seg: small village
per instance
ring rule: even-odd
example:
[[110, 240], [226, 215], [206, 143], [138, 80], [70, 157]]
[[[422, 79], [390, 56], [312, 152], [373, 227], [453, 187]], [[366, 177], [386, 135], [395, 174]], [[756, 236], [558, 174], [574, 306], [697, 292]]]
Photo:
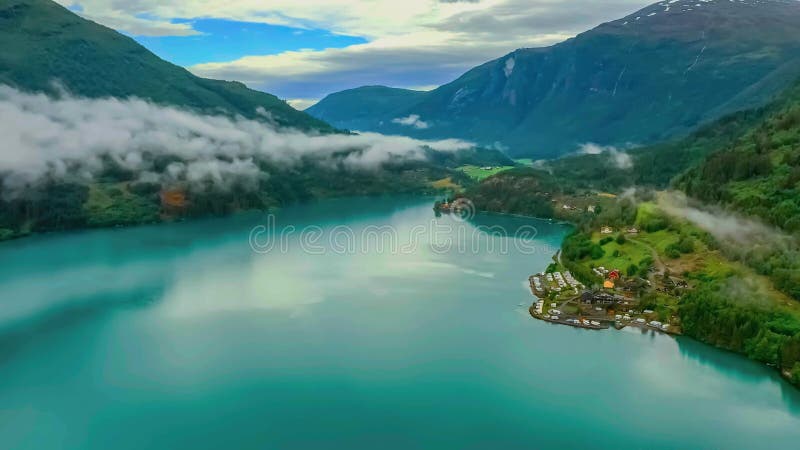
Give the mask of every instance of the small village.
[[[601, 330], [613, 327], [617, 329], [628, 327], [635, 327], [673, 334], [680, 334], [679, 327], [659, 320], [655, 311], [641, 307], [637, 293], [643, 289], [661, 291], [654, 283], [657, 278], [655, 272], [647, 280], [636, 276], [625, 276], [620, 268], [599, 266], [591, 268], [592, 273], [603, 282], [590, 287], [585, 286], [558, 262], [558, 255], [554, 258], [557, 262], [546, 271], [529, 276], [530, 291], [538, 300], [528, 309], [533, 317], [544, 321], [581, 328]], [[604, 225], [598, 231], [600, 235], [610, 235], [616, 231]], [[620, 231], [628, 235], [638, 235], [638, 230], [632, 227]]]
[[[546, 271], [529, 276], [530, 290], [537, 300], [529, 308], [530, 314], [539, 320], [586, 329], [600, 329], [633, 327], [671, 334], [682, 334], [681, 325], [674, 313], [674, 304], [680, 292], [690, 289], [683, 273], [687, 267], [681, 259], [671, 259], [666, 264], [652, 240], [654, 235], [633, 225], [621, 226], [598, 225], [590, 234], [591, 242], [602, 249], [602, 256], [579, 262], [582, 282], [562, 263], [560, 252], [554, 256], [554, 262]], [[552, 199], [557, 204], [556, 211], [565, 214], [595, 214], [602, 208], [607, 209], [609, 202], [617, 201], [613, 194], [597, 193], [580, 197]], [[434, 208], [437, 212], [458, 214], [472, 205], [458, 198], [435, 202]], [[656, 302], [644, 300], [652, 294], [659, 294]]]
[[610, 270], [603, 268], [596, 269], [607, 276], [602, 289], [588, 289], [582, 284], [574, 279], [569, 271], [564, 272], [540, 273], [533, 275], [529, 278], [531, 291], [538, 299], [530, 308], [530, 313], [536, 318], [550, 322], [590, 329], [606, 329], [612, 326], [619, 329], [629, 326], [647, 328], [670, 333], [670, 324], [648, 318], [655, 312], [647, 309], [640, 310], [637, 298], [618, 293], [614, 284], [622, 278], [618, 269]]

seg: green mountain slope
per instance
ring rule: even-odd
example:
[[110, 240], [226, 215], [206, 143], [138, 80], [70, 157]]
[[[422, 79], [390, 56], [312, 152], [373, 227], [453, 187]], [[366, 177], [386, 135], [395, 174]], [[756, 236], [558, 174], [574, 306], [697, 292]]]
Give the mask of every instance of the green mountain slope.
[[[389, 108], [364, 129], [426, 138], [448, 136], [460, 137], [486, 145], [498, 144], [507, 148], [511, 154], [550, 157], [574, 151], [585, 142], [611, 145], [648, 144], [686, 133], [704, 123], [730, 113], [764, 104], [789, 84], [800, 70], [800, 1], [698, 1], [679, 0], [654, 4], [625, 18], [610, 22], [551, 47], [519, 50], [475, 68], [458, 79], [424, 95], [419, 103], [400, 111]], [[394, 123], [391, 119], [416, 115], [429, 126], [423, 129]], [[328, 116], [324, 99], [312, 112], [336, 125], [349, 118]], [[350, 96], [351, 110], [358, 110], [360, 96]]]
[[[240, 83], [206, 79], [195, 76], [186, 70], [160, 59], [130, 38], [110, 29], [78, 16], [50, 0], [0, 0], [0, 68], [0, 82], [25, 90], [52, 92], [58, 89], [54, 82], [75, 95], [89, 97], [138, 97], [158, 103], [189, 108], [205, 113], [240, 115], [250, 118], [268, 116], [278, 124], [308, 130], [333, 131], [332, 127], [322, 121], [294, 109], [273, 95], [252, 90]], [[262, 114], [256, 111], [263, 107]]]
[[800, 88], [787, 92], [781, 108], [772, 112], [762, 121], [750, 129], [730, 145], [711, 154], [676, 180], [675, 186], [685, 191], [689, 195], [707, 202], [720, 203], [727, 207], [761, 219], [790, 232], [800, 232]]
[[366, 86], [344, 91], [328, 95], [320, 102], [305, 111], [315, 117], [325, 117], [327, 122], [335, 122], [337, 127], [345, 129], [358, 130], [370, 129], [376, 117], [382, 117], [388, 120], [399, 117], [407, 109], [422, 100], [426, 93], [421, 91], [392, 88], [381, 86]]
[[[792, 233], [800, 232], [800, 80], [784, 91], [772, 102], [766, 106], [729, 115], [703, 127], [687, 137], [653, 146], [634, 149], [626, 152], [628, 165], [622, 168], [612, 152], [572, 156], [542, 163], [538, 168], [503, 172], [472, 188], [468, 195], [474, 196], [487, 209], [528, 214], [537, 209], [526, 207], [538, 204], [541, 191], [570, 196], [599, 191], [620, 193], [629, 188], [662, 189], [675, 188], [706, 204], [721, 206], [734, 212], [755, 218]], [[491, 200], [514, 195], [514, 202], [495, 202], [492, 208]], [[529, 189], [520, 189], [519, 186], [533, 186]]]
[[[68, 102], [76, 112], [86, 108], [79, 121], [97, 121], [96, 103], [115, 104], [119, 98], [136, 97], [159, 104], [216, 116], [242, 116], [310, 132], [306, 135], [289, 130], [282, 133], [301, 157], [284, 159], [259, 146], [241, 146], [237, 140], [213, 135], [214, 131], [225, 135], [260, 132], [256, 129], [225, 128], [227, 121], [208, 120], [209, 128], [179, 125], [185, 117], [151, 135], [152, 139], [119, 149], [111, 142], [63, 153], [63, 160], [56, 157], [63, 149], [54, 144], [52, 154], [21, 155], [32, 148], [11, 138], [7, 152], [10, 157], [0, 169], [0, 240], [54, 230], [149, 223], [185, 217], [224, 214], [247, 209], [263, 209], [322, 197], [409, 192], [433, 192], [436, 180], [467, 184], [470, 180], [454, 168], [464, 164], [513, 164], [506, 156], [495, 150], [473, 148], [440, 152], [424, 145], [419, 156], [404, 158], [405, 148], [381, 164], [367, 158], [364, 153], [384, 151], [366, 140], [344, 135], [326, 123], [294, 109], [272, 95], [247, 89], [243, 84], [201, 78], [160, 59], [126, 36], [84, 19], [49, 0], [0, 0], [0, 85], [9, 85], [16, 89], [3, 88], [4, 101], [8, 101], [12, 128], [21, 109], [35, 117], [45, 113], [15, 104], [13, 98], [22, 91], [49, 94], [42, 102]], [[12, 163], [26, 158], [45, 160], [42, 168], [25, 172], [26, 168]], [[60, 142], [63, 129], [56, 126], [40, 130], [53, 142]], [[206, 147], [184, 139], [170, 140], [178, 135], [212, 143]], [[134, 122], [139, 120], [134, 112], [121, 111], [122, 116]], [[138, 162], [130, 166], [121, 161], [129, 155]], [[76, 97], [75, 103], [61, 95], [62, 89]], [[151, 128], [137, 124], [130, 129], [152, 132]], [[49, 145], [33, 138], [41, 148]], [[182, 111], [174, 110], [171, 114], [183, 116]], [[86, 98], [103, 99], [90, 103]]]
[[[629, 164], [621, 168], [611, 152], [607, 150], [599, 154], [589, 154], [575, 155], [545, 162], [541, 165], [553, 177], [561, 181], [562, 187], [568, 190], [589, 189], [608, 191], [618, 191], [634, 186], [661, 189], [667, 188], [678, 175], [699, 164], [708, 156], [722, 150], [745, 146], [755, 138], [757, 128], [770, 127], [770, 123], [780, 122], [784, 115], [791, 117], [791, 113], [800, 101], [800, 81], [796, 83], [777, 96], [775, 100], [761, 107], [731, 114], [704, 125], [686, 137], [648, 146], [634, 148], [623, 152], [629, 156]], [[728, 180], [697, 180], [696, 185], [682, 184], [696, 197], [715, 202], [721, 200], [723, 196], [720, 191]], [[756, 159], [750, 155], [741, 154], [738, 162], [746, 166]], [[768, 129], [759, 133], [771, 133]]]
[[[679, 325], [685, 335], [721, 348], [734, 351], [778, 369], [785, 378], [800, 387], [800, 241], [796, 232], [800, 231], [800, 83], [794, 84], [768, 106], [728, 116], [680, 140], [630, 152], [631, 166], [625, 170], [615, 167], [610, 152], [562, 159], [542, 167], [548, 170], [520, 169], [499, 173], [464, 193], [481, 209], [561, 218], [576, 223], [576, 231], [563, 242], [561, 261], [577, 276], [583, 276], [587, 285], [595, 282], [592, 267], [617, 267], [617, 261], [631, 259], [642, 242], [658, 254], [664, 268], [653, 271], [653, 259], [631, 260], [628, 277], [648, 277], [657, 289], [648, 288], [637, 294], [648, 308]], [[622, 194], [625, 187], [665, 187], [676, 173], [672, 185], [706, 205], [686, 210], [662, 208], [664, 194], [655, 195], [645, 189], [617, 197], [596, 193], [599, 188]], [[633, 226], [640, 230], [634, 235], [605, 238], [597, 231], [605, 225], [621, 231]], [[767, 228], [753, 220], [769, 223], [785, 231]], [[683, 290], [666, 280], [680, 279]]]

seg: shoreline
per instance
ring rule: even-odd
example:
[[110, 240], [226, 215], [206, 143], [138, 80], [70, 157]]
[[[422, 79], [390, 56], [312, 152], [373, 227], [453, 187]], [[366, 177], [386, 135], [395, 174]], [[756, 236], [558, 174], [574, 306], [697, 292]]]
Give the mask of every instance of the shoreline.
[[345, 194], [317, 197], [268, 206], [264, 208], [245, 208], [223, 213], [203, 213], [172, 216], [164, 216], [160, 220], [150, 221], [134, 221], [97, 225], [88, 224], [43, 230], [19, 232], [6, 237], [0, 236], [0, 245], [7, 243], [34, 238], [64, 235], [100, 230], [132, 229], [199, 221], [226, 219], [239, 216], [254, 215], [276, 214], [283, 210], [300, 206], [307, 206], [327, 201], [333, 201], [349, 199], [401, 198], [418, 199], [422, 202], [435, 198], [436, 194], [428, 191], [421, 191], [417, 193], [401, 193], [381, 192], [372, 194], [354, 195]]
[[[622, 323], [615, 320], [609, 320], [607, 317], [603, 319], [610, 324], [608, 327], [588, 327], [572, 322], [567, 322], [566, 319], [552, 319], [536, 313], [535, 310], [536, 301], [534, 301], [528, 309], [531, 317], [537, 320], [558, 325], [568, 325], [574, 328], [599, 329], [607, 329], [613, 327], [619, 331], [627, 327], [638, 328], [642, 330], [647, 330], [658, 331], [663, 334], [675, 337], [685, 337], [719, 351], [732, 352], [730, 350], [691, 336], [683, 334], [682, 330], [676, 331], [673, 326], [666, 330], [654, 328], [646, 323], [639, 323], [632, 320]], [[521, 214], [493, 211], [479, 210], [478, 212], [483, 214], [516, 217], [528, 219], [546, 221], [575, 227], [576, 224], [567, 220], [551, 218], [545, 218]], [[800, 385], [795, 384], [791, 377], [791, 373], [768, 364], [763, 364], [776, 372], [780, 378], [796, 389], [800, 389]], [[745, 359], [760, 364], [762, 364], [757, 361], [740, 352], [733, 351], [733, 353]], [[541, 296], [536, 294], [532, 285], [530, 285], [530, 292], [535, 299], [544, 301]], [[559, 253], [564, 242], [563, 239], [557, 252], [553, 254], [553, 260], [557, 262], [556, 257]], [[595, 321], [600, 321], [599, 318], [594, 317]], [[577, 317], [569, 317], [572, 319], [577, 319]]]
[[[670, 335], [682, 335], [681, 331], [673, 324], [652, 320], [653, 311], [633, 309], [642, 301], [637, 297], [627, 297], [602, 291], [588, 289], [581, 283], [573, 279], [569, 271], [565, 271], [563, 276], [561, 272], [553, 272], [552, 276], [543, 272], [530, 275], [528, 279], [529, 289], [535, 300], [527, 310], [534, 319], [556, 324], [595, 330], [604, 330], [612, 327], [618, 330], [629, 327], [658, 331]], [[574, 290], [575, 294], [565, 298], [559, 296], [564, 288]], [[560, 248], [551, 258], [558, 263]], [[560, 283], [560, 287], [546, 286], [554, 281]], [[545, 301], [551, 302], [549, 308], [545, 308]], [[566, 312], [567, 308], [576, 310], [573, 312]], [[586, 308], [595, 308], [587, 312]], [[603, 302], [596, 301], [599, 297]], [[548, 300], [548, 290], [551, 296]], [[614, 309], [608, 308], [613, 305]]]
[[[528, 310], [532, 318], [553, 324], [570, 326], [575, 328], [579, 328], [595, 330], [605, 330], [613, 328], [618, 331], [629, 327], [658, 332], [665, 335], [674, 336], [683, 336], [681, 332], [663, 330], [650, 326], [646, 323], [643, 324], [634, 322], [621, 323], [615, 320], [594, 318], [595, 321], [600, 322], [600, 325], [585, 324], [578, 322], [569, 322], [570, 319], [577, 319], [577, 317], [573, 317], [562, 319], [554, 319], [546, 317], [546, 315], [540, 315], [535, 312], [535, 303], [528, 308]], [[705, 345], [709, 345], [698, 340], [690, 338]], [[712, 347], [719, 350], [724, 350], [717, 347]]]
[[560, 219], [552, 218], [547, 218], [541, 217], [522, 214], [513, 213], [499, 212], [487, 210], [478, 210], [477, 212], [482, 214], [491, 215], [496, 215], [512, 217], [524, 219], [529, 219], [541, 221], [545, 221], [552, 224], [567, 225], [573, 227], [576, 225], [569, 221]]

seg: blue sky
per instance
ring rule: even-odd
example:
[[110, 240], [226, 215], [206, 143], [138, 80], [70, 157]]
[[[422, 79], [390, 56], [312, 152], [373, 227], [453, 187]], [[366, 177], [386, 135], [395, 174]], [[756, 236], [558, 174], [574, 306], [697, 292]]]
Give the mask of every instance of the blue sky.
[[186, 36], [133, 36], [137, 41], [162, 58], [179, 65], [188, 66], [202, 63], [231, 61], [249, 55], [262, 55], [279, 54], [286, 51], [309, 49], [318, 51], [328, 48], [341, 48], [356, 44], [367, 43], [366, 38], [334, 34], [325, 30], [296, 28], [263, 23], [245, 22], [222, 19], [176, 19], [172, 23], [187, 23], [200, 34]]
[[379, 85], [416, 89], [429, 89], [452, 80], [471, 68], [524, 47], [539, 47], [557, 43], [606, 21], [621, 18], [649, 4], [650, 0], [259, 0], [55, 0], [83, 16], [127, 34], [164, 59], [183, 66], [198, 75], [211, 78], [240, 81], [253, 88], [273, 93], [301, 109], [330, 93], [364, 85]]

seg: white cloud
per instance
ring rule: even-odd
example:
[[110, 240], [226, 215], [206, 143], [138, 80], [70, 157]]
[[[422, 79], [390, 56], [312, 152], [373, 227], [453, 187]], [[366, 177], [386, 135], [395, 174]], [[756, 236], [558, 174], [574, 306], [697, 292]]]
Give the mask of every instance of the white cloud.
[[[331, 0], [298, 1], [294, 0], [232, 0], [225, 2], [210, 0], [175, 1], [145, 0], [122, 2], [115, 0], [82, 0], [83, 15], [134, 34], [163, 34], [174, 26], [174, 34], [186, 34], [185, 24], [169, 24], [170, 19], [216, 18], [330, 30], [334, 33], [365, 37], [369, 42], [340, 49], [288, 51], [272, 55], [251, 55], [228, 62], [196, 65], [190, 69], [201, 76], [238, 80], [287, 98], [319, 98], [330, 92], [365, 85], [381, 84], [409, 88], [422, 85], [442, 85], [472, 67], [521, 47], [543, 46], [556, 43], [605, 21], [616, 19], [651, 3], [647, 0], [571, 0], [490, 0], [468, 1], [424, 0], [375, 0], [371, 1]], [[145, 29], [148, 22], [152, 22], [152, 30]], [[74, 0], [58, 0], [66, 5]]]
[[[467, 40], [457, 41], [460, 37], [443, 38], [440, 32], [426, 32], [407, 37], [387, 37], [363, 44], [358, 44], [338, 49], [288, 51], [274, 55], [248, 56], [229, 62], [199, 64], [189, 68], [193, 73], [206, 77], [241, 81], [247, 84], [288, 98], [321, 97], [332, 92], [365, 85], [383, 84], [397, 87], [412, 88], [422, 85], [440, 85], [453, 80], [467, 70], [507, 51], [511, 44], [501, 42], [477, 43]], [[567, 36], [559, 36], [542, 43], [560, 40]]]
[[[309, 159], [323, 165], [330, 164], [356, 170], [373, 168], [392, 160], [420, 160], [425, 158], [424, 147], [447, 152], [470, 148], [472, 144], [459, 140], [422, 141], [400, 136], [386, 136], [375, 133], [322, 135], [306, 134], [296, 130], [275, 128], [265, 123], [239, 118], [200, 115], [170, 107], [158, 106], [139, 99], [90, 99], [65, 96], [57, 99], [41, 94], [22, 93], [10, 87], [0, 85], [0, 133], [4, 138], [4, 145], [0, 147], [0, 175], [7, 195], [44, 176], [92, 178], [104, 165], [103, 160], [109, 158], [120, 166], [137, 174], [140, 179], [165, 183], [184, 182], [194, 185], [206, 182], [226, 188], [233, 183], [252, 186], [262, 174], [258, 162], [267, 161], [276, 166], [290, 166]], [[178, 159], [160, 170], [154, 161], [160, 155]]]
[[589, 155], [597, 155], [601, 154], [606, 151], [607, 148], [593, 143], [585, 143], [580, 147], [579, 153]]
[[775, 246], [785, 244], [790, 241], [791, 237], [781, 231], [767, 225], [754, 219], [740, 216], [723, 210], [718, 207], [698, 204], [693, 204], [682, 192], [665, 192], [658, 195], [658, 205], [667, 214], [687, 220], [712, 235], [720, 241], [744, 244], [746, 249], [753, 249], [759, 245]]
[[165, 2], [160, 0], [141, 0], [126, 2], [115, 0], [57, 0], [64, 5], [80, 4], [83, 15], [91, 17], [119, 17], [146, 18], [153, 21], [168, 21], [172, 19], [216, 18], [250, 22], [257, 22], [301, 28], [313, 28], [329, 30], [335, 33], [375, 38], [390, 35], [403, 35], [411, 31], [434, 25], [456, 14], [485, 8], [487, 4], [497, 3], [497, 0], [486, 0], [482, 2], [442, 2], [435, 0], [411, 0], [400, 2], [389, 0], [357, 1], [349, 0], [319, 0], [307, 1], [285, 0], [232, 0], [224, 2], [213, 0], [189, 0]]
[[297, 98], [293, 99], [288, 99], [287, 102], [291, 106], [296, 109], [302, 111], [312, 106], [317, 103], [320, 99], [314, 99]]
[[138, 36], [188, 36], [201, 34], [195, 30], [187, 23], [173, 23], [167, 20], [145, 19], [138, 17], [134, 17], [114, 11], [104, 14], [84, 14], [85, 17], [96, 22], [117, 30], [122, 30], [130, 34]]
[[504, 72], [505, 76], [508, 77], [513, 73], [513, 70], [515, 66], [515, 58], [511, 57], [505, 61]]
[[430, 126], [427, 122], [420, 120], [420, 115], [412, 114], [406, 117], [393, 119], [392, 122], [398, 124], [406, 126], [410, 126], [419, 129], [426, 129]]
[[579, 154], [596, 155], [607, 154], [615, 167], [621, 169], [629, 169], [633, 167], [633, 162], [631, 157], [627, 152], [619, 150], [615, 147], [611, 146], [603, 146], [593, 143], [586, 143], [580, 146]]
[[430, 91], [435, 89], [440, 86], [438, 85], [414, 85], [412, 86], [406, 87], [411, 90], [422, 91]]

